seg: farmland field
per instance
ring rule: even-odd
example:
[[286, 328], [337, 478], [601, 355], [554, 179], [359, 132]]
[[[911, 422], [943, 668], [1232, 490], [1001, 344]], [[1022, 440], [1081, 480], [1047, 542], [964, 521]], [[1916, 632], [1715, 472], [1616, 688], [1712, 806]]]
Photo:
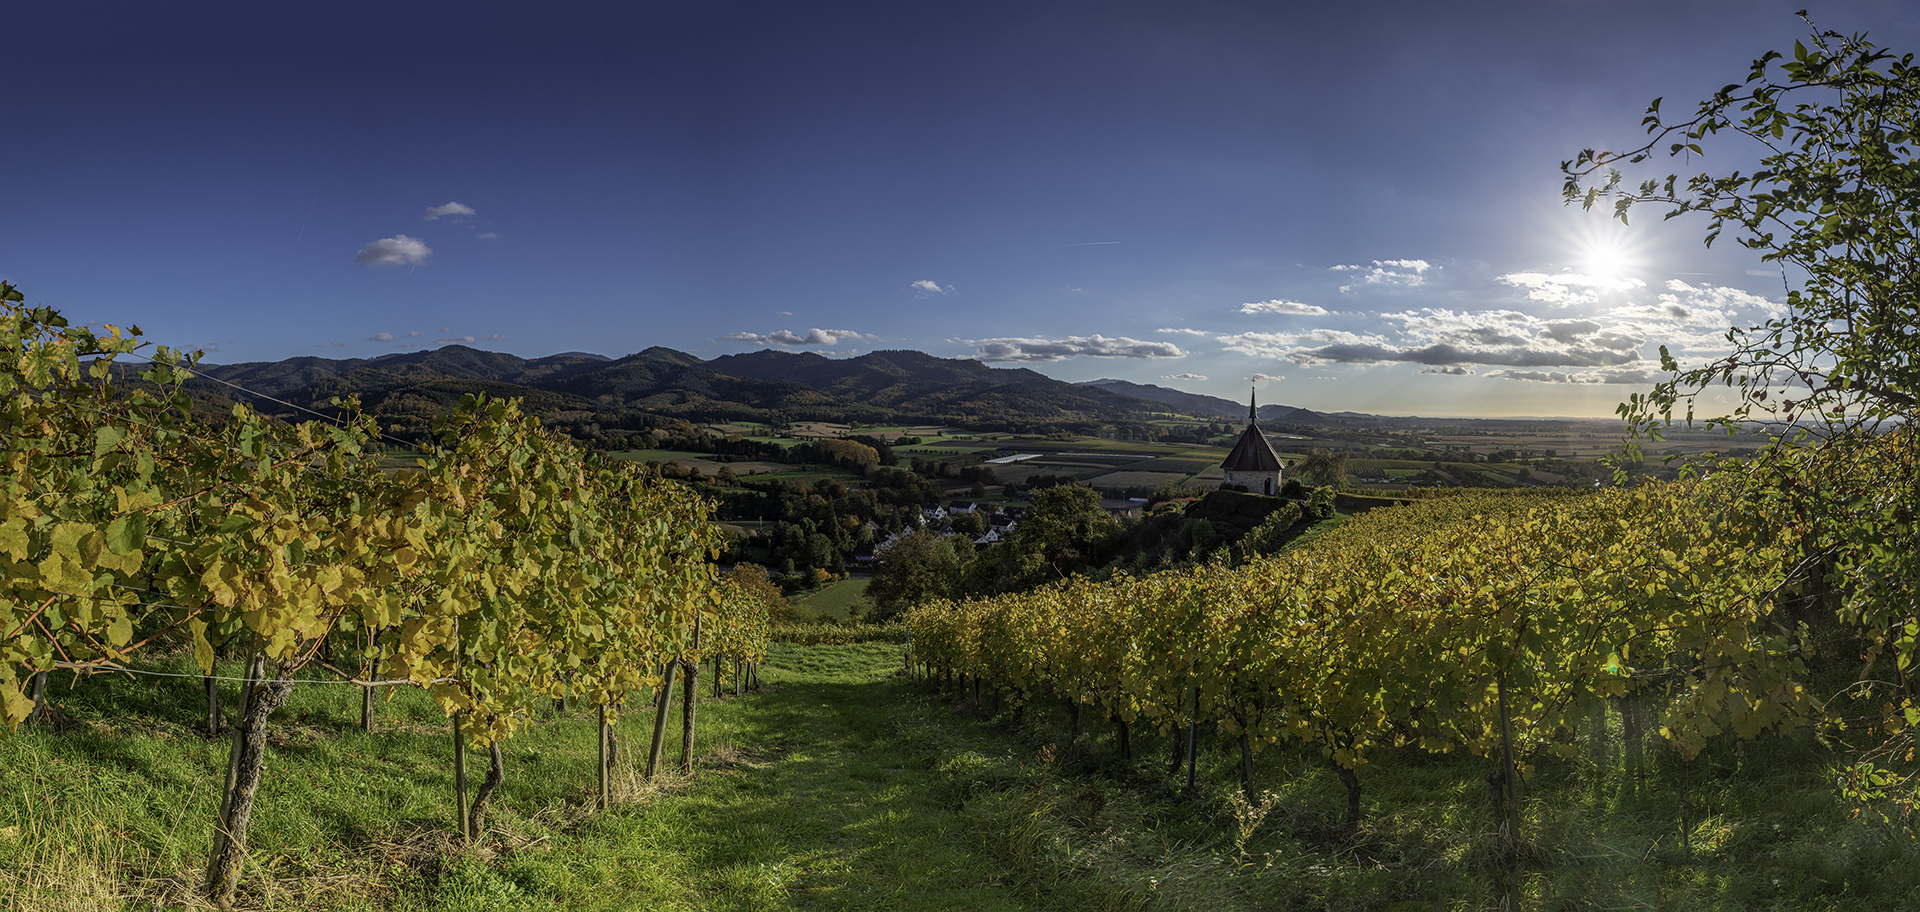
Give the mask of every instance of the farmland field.
[[820, 618], [847, 620], [850, 616], [850, 609], [861, 601], [871, 580], [867, 578], [856, 578], [837, 581], [826, 587], [791, 601], [794, 617], [802, 621]]
[[765, 474], [793, 474], [807, 471], [804, 467], [783, 463], [760, 461], [735, 461], [731, 462], [716, 460], [713, 455], [671, 450], [638, 450], [634, 451], [618, 451], [611, 454], [616, 459], [639, 462], [675, 463], [681, 467], [694, 469], [710, 476], [717, 474], [724, 466], [738, 476]]
[[1173, 473], [1134, 471], [1115, 471], [1087, 479], [1089, 484], [1099, 489], [1140, 487], [1144, 488], [1154, 488], [1166, 483], [1180, 483], [1191, 477], [1185, 473]]

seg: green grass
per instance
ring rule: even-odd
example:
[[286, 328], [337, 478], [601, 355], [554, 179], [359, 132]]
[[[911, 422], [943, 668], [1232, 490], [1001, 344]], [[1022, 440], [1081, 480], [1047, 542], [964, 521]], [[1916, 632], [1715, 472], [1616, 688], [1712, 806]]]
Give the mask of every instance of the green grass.
[[[1313, 751], [1273, 744], [1254, 754], [1254, 783], [1274, 797], [1264, 813], [1236, 806], [1238, 754], [1230, 737], [1203, 731], [1199, 790], [1187, 794], [1165, 773], [1171, 738], [1140, 724], [1132, 733], [1132, 759], [1120, 757], [1115, 725], [1088, 711], [1072, 743], [1063, 703], [1038, 697], [1014, 723], [1004, 702], [901, 677], [898, 643], [774, 647], [763, 670], [764, 693], [702, 702], [697, 775], [641, 781], [632, 765], [645, 737], [644, 712], [632, 711], [618, 724], [625, 747], [613, 810], [591, 813], [593, 722], [581, 711], [541, 719], [507, 743], [508, 777], [481, 845], [461, 847], [448, 838], [452, 793], [447, 724], [421, 694], [403, 690], [381, 704], [378, 734], [354, 732], [358, 702], [353, 688], [306, 683], [276, 718], [241, 899], [244, 908], [427, 912], [570, 909], [723, 910], [1410, 910], [1487, 908], [1493, 872], [1483, 759], [1386, 750], [1362, 768], [1364, 820], [1353, 834], [1335, 826], [1344, 796], [1327, 763]], [[1541, 762], [1524, 788], [1523, 909], [1895, 909], [1920, 907], [1920, 858], [1912, 827], [1854, 815], [1832, 786], [1842, 755], [1805, 733], [1715, 745], [1688, 765], [1655, 744], [1630, 772], [1616, 717], [1572, 759]], [[197, 681], [102, 676], [51, 687], [63, 721], [52, 731], [21, 729], [0, 739], [0, 910], [142, 910], [192, 907], [226, 748], [196, 733]], [[1681, 794], [1688, 802], [1691, 851], [1680, 847]], [[153, 668], [184, 673], [176, 658]]]
[[823, 619], [846, 620], [851, 618], [850, 610], [862, 600], [871, 581], [865, 578], [841, 580], [792, 601], [793, 617], [801, 622]]

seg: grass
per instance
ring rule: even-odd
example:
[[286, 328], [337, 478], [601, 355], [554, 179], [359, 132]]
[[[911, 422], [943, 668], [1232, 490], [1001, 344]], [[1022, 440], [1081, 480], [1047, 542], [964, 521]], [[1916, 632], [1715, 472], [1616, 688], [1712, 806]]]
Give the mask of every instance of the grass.
[[[550, 714], [507, 743], [508, 779], [480, 845], [458, 846], [448, 837], [452, 800], [447, 724], [419, 694], [402, 690], [380, 705], [380, 732], [359, 734], [353, 688], [303, 684], [276, 720], [242, 896], [243, 908], [423, 912], [554, 909], [743, 910], [1034, 910], [1477, 909], [1490, 904], [1493, 867], [1482, 759], [1385, 751], [1361, 768], [1365, 817], [1354, 833], [1336, 826], [1344, 793], [1317, 753], [1279, 745], [1255, 753], [1254, 780], [1270, 801], [1238, 802], [1238, 755], [1230, 738], [1203, 732], [1199, 790], [1187, 794], [1165, 772], [1170, 738], [1137, 725], [1131, 758], [1121, 758], [1114, 726], [1088, 711], [1074, 740], [1061, 702], [1041, 697], [1014, 724], [1003, 702], [900, 677], [898, 643], [773, 647], [758, 695], [701, 702], [698, 774], [643, 781], [633, 767], [646, 731], [639, 711], [619, 722], [624, 747], [614, 810], [591, 812], [593, 725], [585, 713]], [[1838, 754], [1805, 733], [1714, 746], [1684, 769], [1672, 752], [1650, 746], [1645, 764], [1630, 772], [1616, 717], [1576, 758], [1541, 763], [1524, 788], [1523, 909], [1891, 909], [1920, 907], [1920, 857], [1911, 827], [1858, 816], [1833, 793]], [[226, 747], [197, 733], [197, 681], [98, 677], [51, 688], [61, 712], [56, 728], [0, 735], [0, 910], [191, 909]], [[1681, 795], [1688, 801], [1691, 850], [1681, 847]], [[185, 672], [179, 658], [157, 662], [153, 670]]]
[[870, 578], [843, 579], [791, 602], [794, 620], [802, 622], [823, 619], [846, 620], [851, 619], [851, 611], [864, 597], [866, 591], [871, 582]]

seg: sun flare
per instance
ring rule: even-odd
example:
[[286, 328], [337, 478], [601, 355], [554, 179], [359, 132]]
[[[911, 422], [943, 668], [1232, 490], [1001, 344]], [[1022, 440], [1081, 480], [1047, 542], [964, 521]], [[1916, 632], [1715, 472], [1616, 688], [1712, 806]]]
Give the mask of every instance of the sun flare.
[[1632, 278], [1646, 266], [1640, 261], [1635, 240], [1617, 222], [1603, 225], [1585, 224], [1572, 245], [1576, 254], [1575, 268], [1580, 272], [1605, 282], [1617, 282]]

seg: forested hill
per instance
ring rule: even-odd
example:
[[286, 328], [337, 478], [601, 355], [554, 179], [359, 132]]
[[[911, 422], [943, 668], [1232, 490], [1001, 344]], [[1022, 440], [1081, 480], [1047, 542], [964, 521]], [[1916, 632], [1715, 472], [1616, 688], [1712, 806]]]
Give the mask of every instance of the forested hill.
[[[1238, 420], [1246, 414], [1246, 406], [1232, 400], [1117, 379], [1101, 379], [1081, 382], [1076, 386], [1096, 388], [1161, 404], [1161, 408], [1197, 417], [1217, 417]], [[1302, 424], [1325, 423], [1327, 417], [1302, 408], [1270, 404], [1259, 408], [1260, 420]]]
[[[591, 414], [617, 425], [642, 412], [703, 422], [724, 420], [954, 423], [978, 428], [1035, 429], [1146, 420], [1149, 413], [1183, 409], [1124, 390], [1062, 382], [1025, 368], [994, 368], [975, 360], [939, 358], [916, 351], [880, 351], [845, 359], [767, 350], [708, 359], [657, 346], [617, 359], [577, 352], [532, 359], [457, 345], [366, 359], [291, 358], [283, 361], [201, 366], [195, 391], [214, 398], [247, 398], [233, 386], [282, 401], [254, 401], [264, 411], [323, 408], [335, 397], [358, 395], [369, 411], [401, 431], [422, 427], [469, 392], [523, 398], [530, 413], [579, 420]], [[1197, 417], [1213, 417], [1215, 409], [1193, 411]], [[1183, 395], [1156, 387], [1138, 388]]]

